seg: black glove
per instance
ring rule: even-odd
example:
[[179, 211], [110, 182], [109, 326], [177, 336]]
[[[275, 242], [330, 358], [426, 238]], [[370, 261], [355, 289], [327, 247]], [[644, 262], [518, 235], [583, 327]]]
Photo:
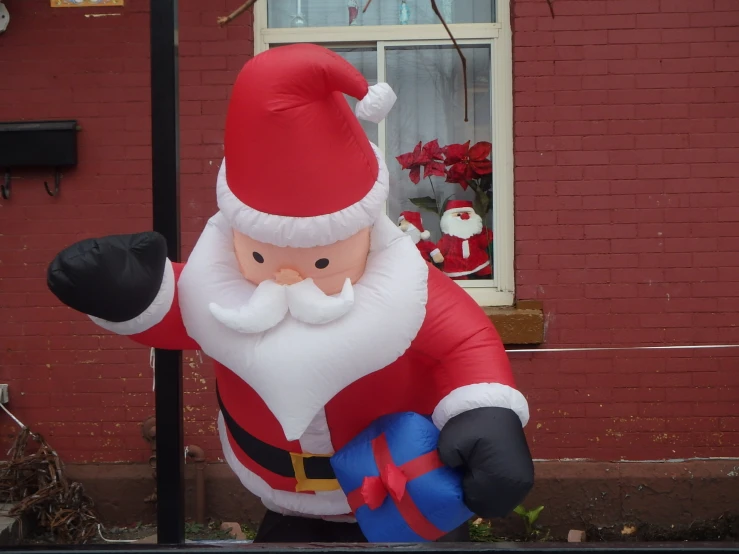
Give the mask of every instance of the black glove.
[[519, 417], [512, 410], [505, 408], [489, 407], [470, 410], [450, 419], [441, 431], [438, 446], [440, 457], [444, 464], [454, 468], [464, 468], [463, 488], [465, 505], [479, 517], [505, 517], [522, 502], [533, 486], [534, 478], [534, 466]]
[[124, 235], [118, 235], [80, 241], [60, 252], [50, 264], [47, 271], [47, 283], [50, 290], [60, 301], [79, 312], [113, 322], [121, 322], [135, 318], [146, 310], [158, 294], [162, 282], [167, 256], [166, 241], [161, 234], [153, 232]]

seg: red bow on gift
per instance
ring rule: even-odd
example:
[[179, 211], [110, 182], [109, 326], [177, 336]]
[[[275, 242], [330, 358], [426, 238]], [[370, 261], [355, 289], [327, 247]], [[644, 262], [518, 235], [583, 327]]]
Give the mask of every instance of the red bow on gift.
[[360, 492], [365, 504], [372, 510], [379, 508], [385, 500], [389, 493], [394, 502], [400, 502], [405, 494], [408, 479], [401, 469], [391, 463], [380, 469], [380, 477], [371, 476], [364, 479], [361, 487]]
[[365, 477], [360, 487], [348, 493], [346, 498], [354, 514], [361, 506], [366, 506], [371, 510], [378, 510], [389, 496], [393, 500], [400, 514], [411, 529], [420, 536], [431, 541], [435, 540], [444, 534], [424, 517], [406, 490], [407, 483], [417, 478], [443, 466], [436, 450], [424, 454], [398, 467], [393, 460], [385, 435], [381, 434], [372, 441], [372, 451], [380, 475]]

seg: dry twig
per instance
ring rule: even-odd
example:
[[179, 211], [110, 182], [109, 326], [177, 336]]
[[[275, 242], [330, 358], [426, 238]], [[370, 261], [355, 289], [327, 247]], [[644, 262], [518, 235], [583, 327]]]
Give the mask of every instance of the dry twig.
[[436, 0], [430, 0], [433, 11], [439, 19], [447, 32], [455, 47], [458, 53], [462, 63], [463, 86], [464, 90], [464, 121], [468, 122], [468, 97], [467, 74], [467, 66], [466, 59], [462, 51], [451, 32], [446, 22], [440, 12], [436, 4]]
[[[88, 541], [95, 535], [98, 523], [93, 502], [85, 493], [81, 484], [75, 482], [69, 483], [63, 473], [63, 465], [58, 456], [41, 435], [33, 433], [25, 427], [20, 432], [9, 453], [10, 459], [6, 461], [0, 461], [0, 501], [16, 504], [9, 514], [14, 517], [31, 516], [41, 528], [50, 532], [58, 543], [75, 544], [82, 544]], [[38, 443], [39, 447], [35, 454], [26, 455], [29, 438]]]
[[247, 0], [246, 2], [230, 14], [224, 17], [219, 17], [217, 20], [217, 24], [222, 27], [229, 23], [236, 18], [246, 11], [255, 4], [256, 0]]
[[546, 0], [549, 8], [550, 13], [552, 18], [556, 17], [555, 16], [553, 5], [553, 0]]

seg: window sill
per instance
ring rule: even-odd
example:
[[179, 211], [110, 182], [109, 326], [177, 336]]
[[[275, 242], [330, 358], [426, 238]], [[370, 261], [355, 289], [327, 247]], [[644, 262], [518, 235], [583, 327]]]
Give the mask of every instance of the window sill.
[[483, 307], [484, 311], [496, 328], [504, 345], [527, 345], [542, 344], [544, 340], [544, 325], [543, 304], [538, 301], [519, 301], [512, 307]]

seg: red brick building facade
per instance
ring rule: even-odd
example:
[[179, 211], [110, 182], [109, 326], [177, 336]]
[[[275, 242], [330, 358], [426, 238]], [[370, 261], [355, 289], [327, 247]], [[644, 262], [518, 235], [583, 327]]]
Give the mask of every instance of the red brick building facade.
[[[546, 324], [545, 347], [705, 344], [739, 344], [739, 3], [735, 0], [553, 0], [555, 18], [544, 0], [513, 0], [516, 298], [542, 301]], [[151, 453], [141, 437], [140, 423], [154, 412], [149, 351], [103, 332], [84, 317], [60, 305], [46, 288], [45, 267], [59, 249], [83, 237], [147, 230], [151, 225], [149, 45], [147, 1], [127, 0], [125, 8], [107, 10], [51, 9], [48, 3], [6, 0], [12, 22], [0, 39], [0, 120], [78, 119], [80, 165], [63, 176], [59, 198], [48, 197], [41, 183], [52, 176], [39, 172], [14, 173], [11, 198], [0, 203], [0, 383], [10, 383], [10, 408], [27, 424], [46, 436], [67, 462], [145, 462]], [[528, 431], [535, 458], [617, 460], [739, 456], [739, 349], [512, 354], [518, 384], [529, 400], [532, 417]], [[181, 206], [184, 254], [190, 251], [208, 217], [215, 212], [215, 177], [222, 155], [222, 133], [230, 86], [254, 48], [251, 13], [220, 29], [215, 20], [240, 4], [235, 0], [180, 0]], [[212, 459], [220, 454], [215, 425], [214, 381], [209, 362], [185, 352], [185, 442], [201, 445]], [[16, 433], [11, 422], [0, 415], [3, 445]]]

